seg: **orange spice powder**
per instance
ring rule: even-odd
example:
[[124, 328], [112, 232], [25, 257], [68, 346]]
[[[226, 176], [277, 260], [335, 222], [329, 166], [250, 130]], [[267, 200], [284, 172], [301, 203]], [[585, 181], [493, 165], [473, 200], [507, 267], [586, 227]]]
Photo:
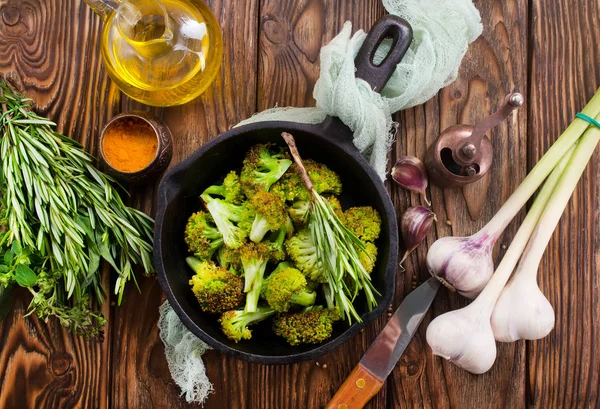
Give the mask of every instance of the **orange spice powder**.
[[110, 126], [106, 131], [104, 135], [102, 147], [103, 154], [107, 162], [116, 169], [125, 172], [136, 172], [141, 170], [148, 166], [155, 157], [158, 147], [158, 141], [154, 129], [146, 122], [140, 119], [132, 118], [125, 121], [117, 121]]

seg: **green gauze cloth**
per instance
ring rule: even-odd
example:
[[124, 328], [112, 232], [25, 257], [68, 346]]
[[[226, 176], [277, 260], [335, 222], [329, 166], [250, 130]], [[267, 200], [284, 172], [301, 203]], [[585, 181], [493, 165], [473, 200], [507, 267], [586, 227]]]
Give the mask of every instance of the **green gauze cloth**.
[[[421, 104], [432, 98], [441, 89], [456, 79], [461, 61], [469, 46], [482, 32], [480, 15], [471, 0], [384, 0], [383, 4], [390, 14], [400, 16], [412, 25], [414, 38], [406, 54], [383, 90], [381, 94], [374, 92], [364, 80], [355, 78], [354, 60], [367, 34], [361, 29], [352, 36], [352, 24], [347, 22], [340, 33], [327, 45], [322, 48], [320, 54], [321, 73], [313, 92], [317, 108], [275, 108], [261, 112], [242, 122], [237, 126], [259, 121], [282, 120], [316, 124], [322, 122], [327, 115], [339, 117], [354, 133], [354, 144], [368, 159], [381, 178], [385, 181], [387, 168], [387, 156], [395, 137], [396, 125], [392, 120], [392, 114], [406, 108]], [[382, 59], [389, 52], [389, 41], [378, 50], [376, 58]]]
[[[482, 32], [481, 17], [471, 0], [383, 0], [383, 4], [389, 13], [403, 18], [412, 25], [414, 38], [406, 54], [380, 95], [372, 90], [365, 81], [355, 78], [354, 59], [367, 34], [361, 30], [352, 35], [352, 25], [347, 21], [339, 35], [320, 50], [321, 73], [313, 92], [317, 108], [273, 108], [257, 114], [238, 125], [261, 121], [279, 120], [306, 123], [319, 123], [328, 115], [339, 117], [354, 132], [354, 144], [368, 159], [382, 179], [386, 179], [387, 156], [395, 137], [395, 124], [392, 120], [392, 114], [403, 109], [424, 103], [431, 98], [441, 89], [455, 80], [462, 59], [468, 47]], [[186, 329], [166, 300], [160, 309], [159, 328], [171, 374], [188, 402], [202, 403], [212, 390], [201, 356], [209, 347]], [[383, 58], [390, 48], [385, 42], [380, 49], [378, 58]]]

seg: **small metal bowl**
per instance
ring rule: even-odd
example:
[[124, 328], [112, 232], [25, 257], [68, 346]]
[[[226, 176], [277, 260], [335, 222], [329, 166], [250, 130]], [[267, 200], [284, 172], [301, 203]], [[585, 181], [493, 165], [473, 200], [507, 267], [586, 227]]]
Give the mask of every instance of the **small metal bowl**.
[[[157, 117], [145, 111], [131, 111], [131, 112], [120, 114], [112, 118], [104, 127], [100, 135], [99, 154], [100, 158], [106, 167], [109, 174], [122, 181], [132, 184], [143, 184], [155, 179], [166, 170], [170, 163], [172, 158], [173, 148], [173, 140], [172, 135], [168, 127]], [[116, 124], [132, 118], [139, 119], [150, 125], [156, 135], [158, 143], [156, 154], [152, 161], [144, 168], [138, 171], [132, 172], [123, 171], [116, 168], [109, 163], [105, 156], [103, 147], [106, 131]]]

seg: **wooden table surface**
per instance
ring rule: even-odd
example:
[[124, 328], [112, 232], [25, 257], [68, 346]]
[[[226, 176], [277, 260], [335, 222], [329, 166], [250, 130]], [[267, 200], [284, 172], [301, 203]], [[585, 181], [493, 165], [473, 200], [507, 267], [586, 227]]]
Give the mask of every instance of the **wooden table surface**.
[[[468, 49], [458, 80], [425, 104], [398, 114], [399, 135], [390, 159], [406, 154], [421, 157], [438, 134], [450, 125], [473, 122], [498, 107], [506, 93], [517, 89], [526, 95], [526, 105], [506, 123], [492, 131], [495, 161], [488, 177], [462, 191], [431, 188], [429, 192], [439, 222], [427, 241], [407, 260], [405, 274], [399, 271], [394, 306], [428, 275], [424, 263], [427, 246], [439, 236], [471, 234], [485, 224], [600, 85], [600, 8], [598, 0], [476, 0], [484, 25], [483, 35]], [[463, 298], [442, 290], [419, 331], [379, 395], [366, 407], [371, 409], [414, 408], [600, 408], [600, 333], [599, 318], [600, 210], [599, 157], [596, 153], [581, 181], [540, 266], [540, 285], [556, 310], [556, 329], [543, 341], [499, 345], [497, 362], [488, 373], [475, 377], [430, 354], [423, 336], [431, 317], [466, 304]], [[156, 325], [163, 294], [155, 278], [141, 279], [141, 295], [130, 285], [121, 308], [107, 302], [102, 310], [109, 319], [104, 343], [87, 342], [62, 330], [55, 320], [45, 323], [22, 315], [30, 300], [23, 292], [14, 303], [14, 312], [0, 324], [0, 409], [151, 409], [201, 407], [186, 404], [170, 377]], [[208, 0], [224, 31], [225, 51], [221, 73], [212, 87], [199, 99], [182, 107], [153, 110], [170, 126], [176, 140], [173, 164], [184, 159], [196, 148], [251, 114], [275, 106], [313, 106], [312, 89], [319, 74], [319, 48], [337, 34], [346, 20], [365, 30], [385, 12], [381, 0]], [[86, 149], [95, 154], [100, 130], [112, 115], [142, 106], [122, 96], [107, 77], [100, 58], [98, 40], [102, 23], [81, 0], [0, 0], [0, 72], [12, 72], [38, 104], [39, 111], [59, 123], [59, 130], [82, 142]], [[206, 409], [322, 409], [386, 321], [384, 316], [342, 347], [315, 362], [284, 366], [266, 366], [244, 363], [213, 351], [204, 356], [214, 388]], [[152, 214], [154, 187], [132, 191], [131, 203]], [[417, 196], [390, 186], [398, 214], [420, 201]], [[517, 227], [512, 223], [500, 242], [508, 245]]]

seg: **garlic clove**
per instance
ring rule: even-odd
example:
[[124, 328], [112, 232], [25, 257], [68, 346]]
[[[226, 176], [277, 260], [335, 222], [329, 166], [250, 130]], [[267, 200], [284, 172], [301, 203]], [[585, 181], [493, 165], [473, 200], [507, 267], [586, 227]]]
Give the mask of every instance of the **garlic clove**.
[[513, 342], [521, 339], [530, 340], [537, 340], [545, 337], [553, 330], [555, 323], [555, 314], [552, 306], [539, 288], [535, 279], [535, 275], [524, 275], [518, 274], [511, 279], [502, 292], [494, 308], [491, 319], [491, 325], [496, 340], [502, 342]]
[[489, 315], [473, 303], [466, 307], [443, 314], [434, 319], [429, 325], [426, 332], [426, 339], [434, 354], [442, 357], [473, 374], [481, 374], [487, 372], [492, 366], [496, 358], [496, 345], [494, 337], [489, 321]]
[[411, 252], [424, 240], [431, 228], [434, 221], [438, 221], [436, 215], [430, 210], [423, 206], [413, 206], [406, 210], [401, 219], [401, 233], [405, 244], [406, 250], [400, 262], [401, 265]]
[[474, 235], [470, 237], [447, 237], [439, 239], [432, 244], [427, 255], [427, 265], [429, 272], [439, 280], [452, 291], [457, 291], [462, 295], [473, 300], [481, 292], [490, 279], [494, 271], [494, 264], [492, 254], [493, 243], [491, 243], [483, 236]]
[[403, 156], [398, 159], [391, 171], [391, 175], [393, 180], [402, 187], [408, 190], [421, 194], [427, 205], [432, 205], [426, 196], [426, 190], [428, 186], [428, 179], [426, 169], [423, 163], [418, 158], [410, 156]]

